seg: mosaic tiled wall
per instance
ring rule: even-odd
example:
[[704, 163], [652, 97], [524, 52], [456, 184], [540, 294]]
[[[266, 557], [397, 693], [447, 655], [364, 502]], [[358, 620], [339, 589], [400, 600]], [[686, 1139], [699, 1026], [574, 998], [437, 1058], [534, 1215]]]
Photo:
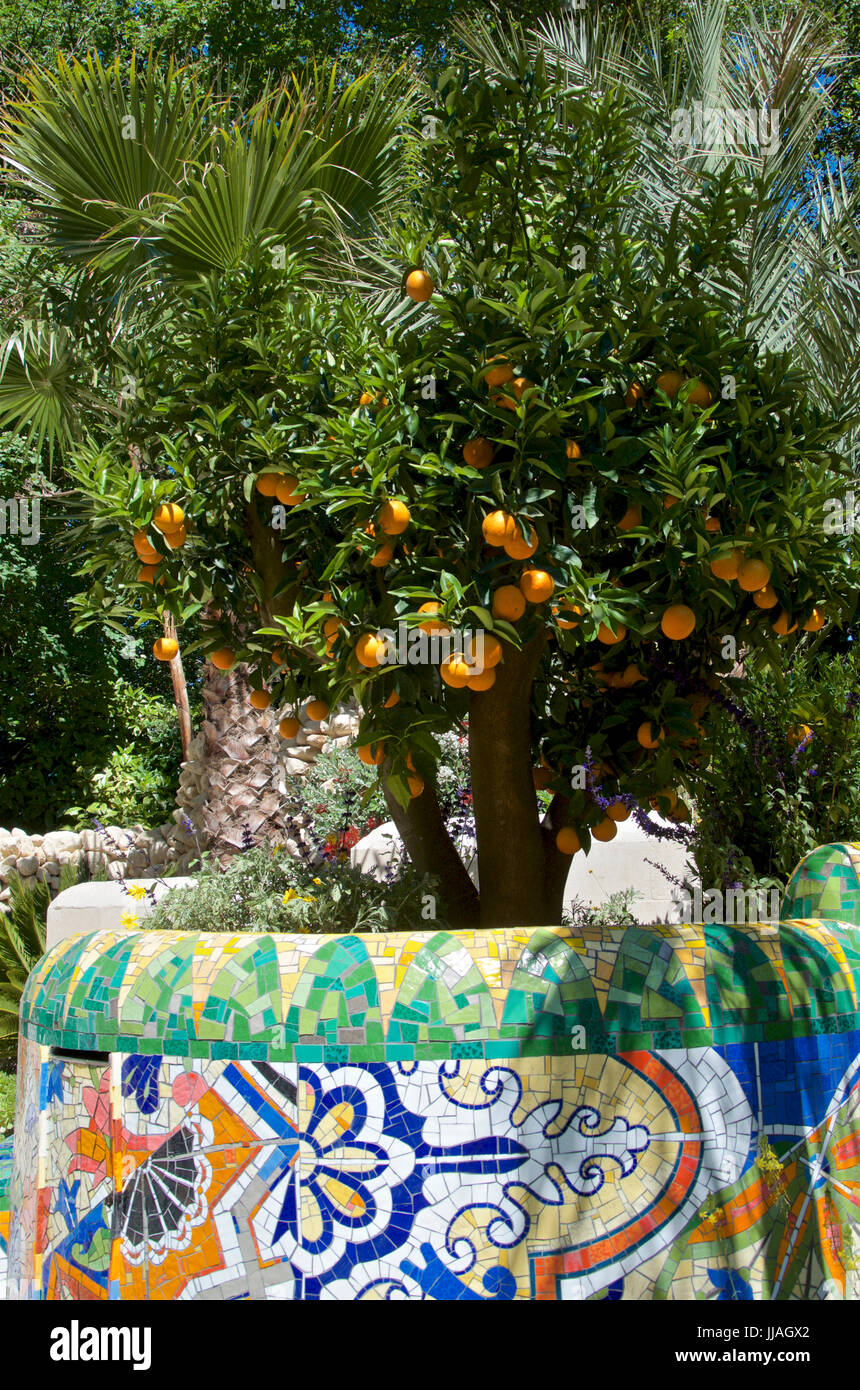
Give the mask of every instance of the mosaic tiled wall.
[[783, 900], [781, 916], [785, 919], [810, 917], [860, 925], [860, 843], [832, 843], [815, 849], [801, 861], [788, 883]]
[[[218, 1299], [777, 1299], [840, 1296], [855, 1257], [854, 1220], [860, 1217], [860, 932], [842, 924], [796, 921], [775, 927], [670, 927], [349, 937], [299, 937], [101, 933], [61, 943], [31, 977], [24, 1002], [9, 1284], [14, 1297]], [[51, 1048], [90, 1050], [90, 1058], [55, 1055]]]

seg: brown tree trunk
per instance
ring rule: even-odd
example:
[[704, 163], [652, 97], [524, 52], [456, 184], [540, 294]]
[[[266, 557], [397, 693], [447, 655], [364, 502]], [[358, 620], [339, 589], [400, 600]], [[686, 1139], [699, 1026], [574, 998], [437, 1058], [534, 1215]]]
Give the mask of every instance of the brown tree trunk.
[[[183, 761], [187, 760], [192, 737], [192, 731], [187, 686], [181, 654], [177, 652], [177, 656], [170, 661], [169, 666], [173, 689], [174, 699], [177, 711]], [[164, 613], [164, 636], [175, 636], [175, 624], [171, 614]]]
[[476, 927], [480, 919], [478, 893], [446, 828], [434, 790], [430, 785], [404, 809], [391, 793], [383, 774], [382, 785], [388, 807], [411, 861], [421, 872], [437, 875], [442, 886], [446, 916], [453, 927]]
[[503, 663], [497, 668], [497, 680], [489, 691], [473, 694], [470, 701], [469, 734], [473, 799], [477, 832], [481, 923], [483, 927], [531, 926], [557, 922], [560, 914], [557, 904], [560, 895], [546, 841], [547, 836], [540, 823], [532, 772], [530, 697], [534, 677], [547, 639], [541, 632], [520, 652], [506, 646]]

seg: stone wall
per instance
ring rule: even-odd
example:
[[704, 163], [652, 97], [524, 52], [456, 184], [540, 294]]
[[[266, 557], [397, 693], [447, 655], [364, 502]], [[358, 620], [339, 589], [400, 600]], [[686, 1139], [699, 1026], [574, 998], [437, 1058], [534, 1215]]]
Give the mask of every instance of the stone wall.
[[[177, 805], [171, 820], [154, 829], [139, 825], [126, 828], [110, 825], [101, 834], [93, 828], [81, 831], [61, 830], [32, 835], [19, 828], [0, 829], [0, 912], [7, 912], [10, 895], [9, 880], [15, 872], [26, 880], [45, 881], [54, 892], [59, 888], [61, 871], [66, 864], [85, 865], [89, 876], [106, 872], [109, 878], [155, 878], [169, 869], [172, 874], [186, 874], [207, 846], [186, 823], [199, 824], [201, 808], [207, 797], [206, 772], [202, 763], [203, 735], [199, 733], [190, 745], [188, 758], [181, 766]], [[357, 710], [335, 711], [330, 720], [312, 724], [304, 719], [296, 737], [281, 742], [285, 780], [306, 775], [319, 752], [349, 746], [360, 723]], [[295, 843], [287, 840], [287, 849], [295, 849]]]

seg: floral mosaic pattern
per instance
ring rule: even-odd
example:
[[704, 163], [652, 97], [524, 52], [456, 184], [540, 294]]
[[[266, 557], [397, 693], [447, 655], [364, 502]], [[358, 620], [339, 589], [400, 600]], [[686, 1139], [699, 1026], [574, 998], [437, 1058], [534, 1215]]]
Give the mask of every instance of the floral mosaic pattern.
[[777, 927], [679, 927], [314, 938], [99, 934], [62, 943], [31, 978], [25, 1001], [10, 1238], [11, 1296], [56, 1299], [540, 1300], [569, 1299], [775, 1299], [841, 1296], [854, 1271], [860, 1215], [860, 1027], [856, 994], [860, 941], [853, 926], [797, 920]]

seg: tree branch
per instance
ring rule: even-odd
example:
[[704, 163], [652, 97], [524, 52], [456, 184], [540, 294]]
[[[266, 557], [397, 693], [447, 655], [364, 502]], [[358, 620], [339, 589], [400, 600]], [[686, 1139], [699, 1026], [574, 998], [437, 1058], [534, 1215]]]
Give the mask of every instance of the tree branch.
[[478, 892], [465, 867], [446, 827], [434, 788], [427, 783], [422, 794], [411, 801], [408, 808], [402, 807], [389, 788], [386, 774], [391, 762], [386, 761], [383, 767], [382, 786], [388, 808], [412, 863], [419, 871], [436, 875], [442, 883], [446, 908], [452, 927], [477, 926], [480, 913]]

